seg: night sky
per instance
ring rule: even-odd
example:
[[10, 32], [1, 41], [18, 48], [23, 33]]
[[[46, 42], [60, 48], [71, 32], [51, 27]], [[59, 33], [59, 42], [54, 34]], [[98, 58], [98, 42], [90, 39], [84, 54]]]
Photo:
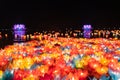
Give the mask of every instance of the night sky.
[[0, 0], [0, 25], [3, 27], [8, 27], [8, 28], [12, 26], [13, 24], [17, 23], [21, 23], [25, 24], [30, 27], [35, 28], [39, 28], [39, 25], [42, 24], [81, 24], [79, 25], [87, 24], [91, 24], [97, 26], [109, 26], [120, 25], [120, 11], [119, 2], [115, 2], [115, 0], [112, 1], [112, 0], [107, 1], [105, 0], [104, 1], [100, 0], [81, 0], [77, 1], [71, 0], [66, 1], [64, 0], [37, 0], [39, 1], [33, 0], [22, 0], [24, 1], [20, 0], [13, 1], [11, 0]]

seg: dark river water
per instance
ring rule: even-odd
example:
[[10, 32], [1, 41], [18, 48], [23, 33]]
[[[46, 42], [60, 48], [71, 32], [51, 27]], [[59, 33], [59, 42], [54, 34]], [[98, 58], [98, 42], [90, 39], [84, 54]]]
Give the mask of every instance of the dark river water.
[[0, 40], [0, 48], [3, 48], [8, 45], [12, 45], [14, 43], [13, 36], [8, 35], [6, 38], [4, 35], [1, 35]]
[[0, 35], [0, 48], [3, 48], [8, 45], [12, 45], [12, 44], [17, 42], [18, 43], [23, 42], [31, 40], [29, 39], [26, 40], [22, 41], [24, 40], [19, 40], [18, 37], [15, 41], [14, 34], [10, 33], [8, 33], [6, 37], [5, 34]]

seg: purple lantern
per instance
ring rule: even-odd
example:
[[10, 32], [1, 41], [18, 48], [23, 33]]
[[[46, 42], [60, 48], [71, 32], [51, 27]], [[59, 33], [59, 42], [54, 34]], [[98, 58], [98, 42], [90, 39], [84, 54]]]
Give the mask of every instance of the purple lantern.
[[83, 31], [85, 39], [86, 38], [90, 38], [91, 30], [92, 29], [91, 25], [83, 25], [83, 29], [85, 31]]
[[15, 24], [13, 28], [14, 32], [15, 38], [20, 39], [21, 39], [21, 37], [25, 35], [25, 29], [26, 29], [24, 24]]

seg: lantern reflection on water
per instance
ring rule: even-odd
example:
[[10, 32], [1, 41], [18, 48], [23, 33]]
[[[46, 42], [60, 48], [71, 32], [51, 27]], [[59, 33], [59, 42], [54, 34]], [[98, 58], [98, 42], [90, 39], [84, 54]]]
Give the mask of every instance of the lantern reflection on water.
[[25, 29], [26, 29], [24, 24], [15, 24], [13, 28], [14, 32], [14, 40], [17, 41], [22, 41], [24, 39], [22, 38], [25, 34]]

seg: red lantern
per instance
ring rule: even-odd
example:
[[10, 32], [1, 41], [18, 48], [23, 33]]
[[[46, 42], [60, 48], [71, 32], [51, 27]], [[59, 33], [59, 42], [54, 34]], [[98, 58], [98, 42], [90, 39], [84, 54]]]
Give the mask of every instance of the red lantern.
[[110, 63], [118, 63], [118, 60], [114, 58], [110, 58], [109, 61], [110, 59]]
[[45, 74], [44, 77], [40, 76], [39, 80], [53, 80], [53, 76], [48, 74]]
[[24, 74], [23, 70], [16, 70], [15, 69], [14, 74], [13, 80], [22, 80], [24, 78]]
[[50, 66], [54, 65], [54, 60], [52, 59], [47, 59], [43, 61], [43, 64]]
[[73, 77], [74, 79], [74, 75], [71, 71], [66, 78], [66, 80], [72, 80]]
[[91, 59], [90, 60], [88, 64], [91, 69], [95, 69], [100, 66], [100, 63], [94, 59], [93, 58]]
[[79, 77], [79, 80], [86, 80], [86, 79], [88, 75], [88, 71], [86, 70], [78, 70], [77, 73]]
[[112, 58], [114, 56], [111, 54], [104, 54], [104, 58], [105, 57], [108, 59]]

